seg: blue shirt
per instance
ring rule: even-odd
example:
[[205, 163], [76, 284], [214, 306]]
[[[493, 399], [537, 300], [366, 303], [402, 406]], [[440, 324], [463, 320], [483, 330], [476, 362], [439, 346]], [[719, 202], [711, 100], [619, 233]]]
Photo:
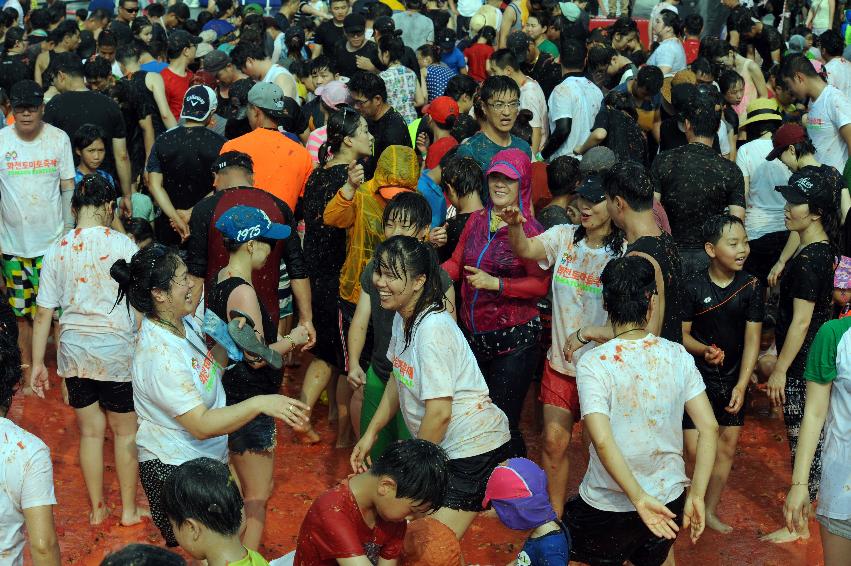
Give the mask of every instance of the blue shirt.
[[539, 537], [527, 539], [516, 559], [517, 566], [565, 566], [569, 561], [570, 538], [566, 527], [560, 524], [561, 529], [551, 532]]
[[428, 98], [428, 102], [432, 101], [436, 98], [444, 94], [447, 84], [451, 78], [457, 75], [457, 72], [448, 66], [441, 64], [438, 65], [434, 64], [427, 67], [426, 82]]
[[[117, 185], [115, 180], [111, 174], [104, 170], [99, 169], [95, 172], [108, 181], [113, 187], [117, 189]], [[86, 175], [78, 170], [75, 170], [75, 185], [79, 184]]]
[[156, 61], [150, 61], [140, 66], [140, 69], [147, 72], [161, 73], [164, 69], [168, 67], [168, 63], [164, 62]]
[[236, 27], [226, 20], [220, 19], [209, 20], [203, 27], [201, 31], [212, 30], [216, 33], [218, 37], [222, 37], [234, 31]]
[[432, 213], [431, 227], [433, 228], [444, 225], [446, 219], [447, 207], [445, 198], [441, 187], [428, 174], [430, 169], [424, 169], [419, 179], [417, 187], [418, 192], [424, 196], [430, 205]]
[[462, 52], [456, 47], [451, 52], [447, 53], [442, 56], [442, 62], [454, 70], [456, 74], [458, 73], [467, 66], [466, 60]]

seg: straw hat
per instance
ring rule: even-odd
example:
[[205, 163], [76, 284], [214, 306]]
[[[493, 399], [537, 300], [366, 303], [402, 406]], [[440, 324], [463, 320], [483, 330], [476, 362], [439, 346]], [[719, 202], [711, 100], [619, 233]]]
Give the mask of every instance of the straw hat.
[[762, 98], [758, 98], [751, 101], [747, 107], [746, 119], [740, 123], [740, 127], [753, 123], [761, 121], [782, 121], [782, 114], [778, 103], [776, 99]]
[[671, 91], [672, 87], [681, 84], [697, 84], [697, 79], [695, 73], [688, 69], [683, 69], [672, 76], [664, 79], [663, 84], [660, 91], [664, 100], [670, 104], [671, 102]]

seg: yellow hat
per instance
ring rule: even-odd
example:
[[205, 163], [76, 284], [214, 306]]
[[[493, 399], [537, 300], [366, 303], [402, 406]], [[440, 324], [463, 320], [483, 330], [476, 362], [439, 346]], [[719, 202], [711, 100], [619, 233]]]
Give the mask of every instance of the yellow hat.
[[746, 119], [740, 123], [740, 127], [760, 121], [782, 121], [782, 112], [776, 99], [762, 98], [756, 98], [749, 103], [747, 107]]

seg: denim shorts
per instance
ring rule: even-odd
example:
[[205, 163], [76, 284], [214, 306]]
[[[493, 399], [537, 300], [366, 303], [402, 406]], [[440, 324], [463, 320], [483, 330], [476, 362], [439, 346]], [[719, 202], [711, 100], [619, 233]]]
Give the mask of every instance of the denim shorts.
[[835, 519], [827, 517], [823, 515], [817, 514], [816, 517], [817, 521], [830, 533], [843, 538], [851, 540], [851, 519]]
[[230, 452], [237, 454], [241, 454], [247, 452], [269, 452], [273, 451], [276, 445], [276, 423], [273, 417], [266, 415], [259, 415], [239, 429], [229, 434], [228, 439], [228, 447]]

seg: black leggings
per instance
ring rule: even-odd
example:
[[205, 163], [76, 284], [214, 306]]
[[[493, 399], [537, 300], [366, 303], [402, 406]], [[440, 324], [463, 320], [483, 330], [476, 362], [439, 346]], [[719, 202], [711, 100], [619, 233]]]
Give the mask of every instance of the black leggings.
[[[806, 398], [806, 381], [800, 373], [791, 374], [791, 370], [787, 375], [785, 390], [785, 402], [783, 406], [784, 423], [786, 427], [787, 437], [791, 452], [792, 467], [794, 463], [804, 410]], [[822, 466], [821, 455], [824, 439], [824, 430], [822, 429], [815, 454], [812, 463], [808, 480], [808, 490], [811, 503], [818, 495]]]
[[140, 482], [148, 500], [152, 520], [159, 529], [168, 547], [177, 547], [178, 543], [173, 532], [171, 525], [161, 506], [161, 492], [165, 481], [177, 468], [177, 466], [166, 464], [158, 460], [150, 460], [139, 463]]

